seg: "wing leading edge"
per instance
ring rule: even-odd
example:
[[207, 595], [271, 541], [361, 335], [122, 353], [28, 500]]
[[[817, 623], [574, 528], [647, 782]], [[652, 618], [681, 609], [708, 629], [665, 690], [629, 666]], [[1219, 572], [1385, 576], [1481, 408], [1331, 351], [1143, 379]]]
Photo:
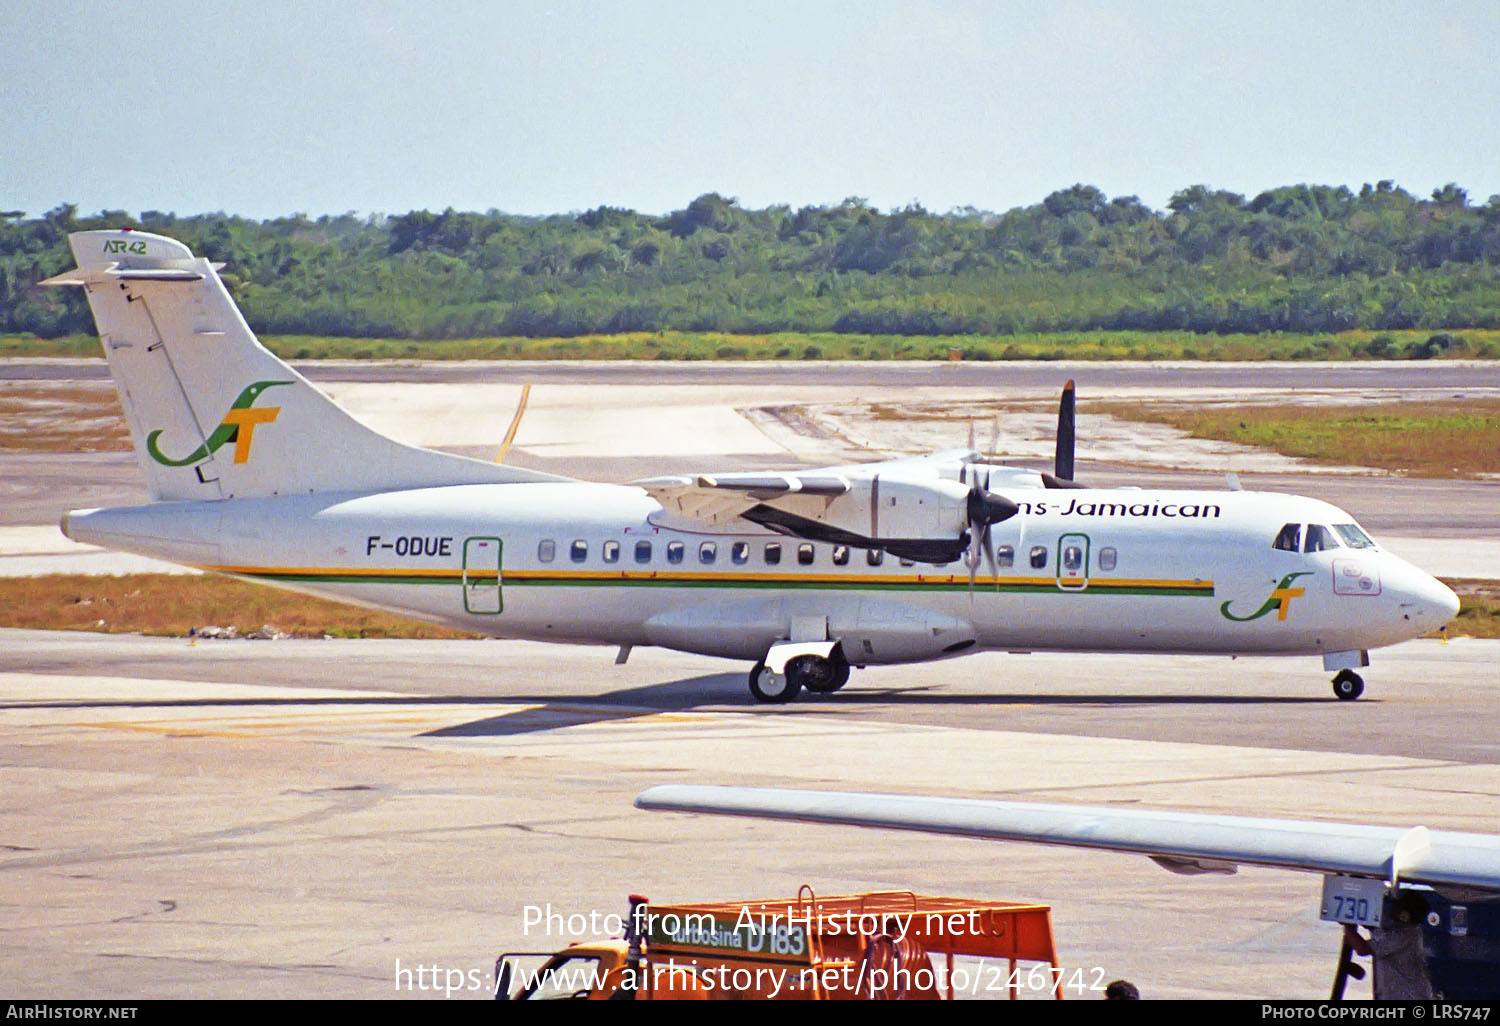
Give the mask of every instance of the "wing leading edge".
[[977, 838], [1023, 841], [1142, 854], [1177, 872], [1228, 871], [1246, 865], [1365, 877], [1400, 883], [1460, 887], [1500, 893], [1500, 836], [1435, 830], [1171, 812], [898, 795], [679, 785], [660, 785], [639, 795], [635, 805], [644, 809], [707, 813], [917, 831]]

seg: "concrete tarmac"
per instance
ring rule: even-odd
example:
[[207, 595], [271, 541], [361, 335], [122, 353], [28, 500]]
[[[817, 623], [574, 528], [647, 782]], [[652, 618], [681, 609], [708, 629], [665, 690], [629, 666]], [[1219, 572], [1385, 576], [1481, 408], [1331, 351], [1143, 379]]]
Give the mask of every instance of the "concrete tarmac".
[[[0, 982], [10, 997], [433, 997], [406, 970], [437, 967], [462, 984], [452, 997], [481, 997], [498, 951], [555, 949], [574, 938], [567, 916], [620, 912], [630, 891], [668, 900], [788, 897], [806, 882], [823, 894], [892, 888], [1051, 903], [1062, 960], [1087, 983], [1129, 977], [1150, 997], [1322, 997], [1331, 981], [1339, 928], [1316, 921], [1320, 881], [1308, 874], [1248, 870], [1234, 877], [1177, 878], [1138, 858], [997, 843], [635, 811], [632, 797], [655, 782], [694, 782], [899, 791], [1483, 830], [1500, 820], [1500, 760], [1494, 727], [1500, 643], [1420, 641], [1375, 654], [1365, 699], [1336, 702], [1316, 661], [982, 655], [928, 666], [863, 671], [839, 696], [782, 707], [754, 706], [738, 665], [652, 650], [617, 668], [606, 650], [501, 642], [217, 642], [0, 631], [0, 908]], [[565, 918], [527, 927], [548, 908]]]

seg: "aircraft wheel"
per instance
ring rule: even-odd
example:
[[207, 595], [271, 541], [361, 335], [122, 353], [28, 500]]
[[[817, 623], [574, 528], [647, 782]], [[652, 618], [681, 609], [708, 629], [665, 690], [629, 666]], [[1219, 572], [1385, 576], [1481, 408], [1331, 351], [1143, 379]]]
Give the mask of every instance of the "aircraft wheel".
[[1361, 677], [1352, 671], [1346, 669], [1340, 671], [1333, 680], [1332, 684], [1333, 690], [1339, 700], [1351, 701], [1359, 698], [1364, 691], [1364, 683]]
[[807, 660], [819, 665], [806, 670], [801, 683], [810, 693], [829, 694], [841, 689], [850, 680], [850, 666], [836, 648], [833, 656], [828, 659], [822, 659], [812, 656], [802, 657], [788, 665], [788, 672], [792, 672], [792, 665]]
[[791, 672], [791, 666], [787, 667], [788, 672], [781, 674], [774, 673], [765, 666], [764, 662], [759, 662], [751, 671], [749, 677], [749, 687], [753, 697], [760, 703], [784, 703], [793, 700], [801, 690], [802, 684]]
[[810, 691], [816, 693], [828, 693], [838, 688], [836, 668], [831, 660], [816, 656], [806, 655], [797, 657], [788, 662], [786, 668], [786, 676], [800, 688], [805, 687]]

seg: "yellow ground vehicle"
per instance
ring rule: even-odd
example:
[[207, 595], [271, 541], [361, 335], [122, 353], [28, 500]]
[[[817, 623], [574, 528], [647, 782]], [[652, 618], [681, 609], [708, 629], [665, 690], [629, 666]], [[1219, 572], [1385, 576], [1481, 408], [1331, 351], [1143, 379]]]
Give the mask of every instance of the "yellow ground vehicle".
[[[981, 977], [984, 992], [1002, 991], [1014, 999], [1024, 987], [1063, 997], [1063, 975], [1057, 964], [1049, 906], [887, 892], [820, 898], [804, 886], [795, 899], [656, 905], [632, 895], [623, 938], [575, 944], [552, 955], [539, 970], [516, 983], [513, 956], [503, 954], [496, 964], [497, 998], [526, 1000], [564, 998], [599, 1000], [818, 999], [934, 999], [978, 991]], [[970, 965], [955, 967], [954, 956], [971, 956]]]

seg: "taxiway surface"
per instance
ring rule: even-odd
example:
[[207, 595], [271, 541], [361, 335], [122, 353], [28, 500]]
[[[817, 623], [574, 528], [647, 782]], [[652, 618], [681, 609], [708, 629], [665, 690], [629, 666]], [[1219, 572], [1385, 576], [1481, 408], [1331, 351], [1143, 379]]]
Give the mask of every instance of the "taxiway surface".
[[[1331, 981], [1339, 929], [1317, 921], [1318, 879], [1301, 874], [1249, 870], [1235, 877], [1176, 878], [1141, 859], [985, 842], [640, 812], [630, 801], [653, 783], [688, 782], [915, 792], [1483, 830], [1500, 821], [1500, 642], [1421, 641], [1374, 653], [1361, 701], [1336, 702], [1317, 660], [987, 654], [933, 665], [861, 671], [840, 695], [779, 708], [752, 705], [738, 664], [645, 650], [617, 668], [610, 650], [502, 642], [209, 642], [0, 630], [0, 982], [9, 997], [434, 997], [431, 987], [402, 990], [400, 969], [441, 968], [456, 997], [482, 997], [498, 951], [555, 949], [575, 937], [565, 928], [525, 929], [527, 907], [563, 913], [620, 912], [630, 891], [668, 900], [782, 897], [808, 882], [821, 894], [890, 888], [1051, 903], [1065, 966], [1136, 980], [1147, 997], [1322, 997]], [[542, 380], [520, 463], [619, 481], [713, 462], [764, 466], [849, 451], [844, 419], [805, 438], [780, 421], [751, 432], [725, 412], [786, 399], [831, 404], [850, 387], [904, 391], [950, 369], [883, 365], [734, 368], [589, 368], [581, 377], [553, 365], [317, 370], [374, 422], [402, 426], [386, 383], [395, 380], [433, 387], [408, 429], [460, 433], [421, 440], [462, 448], [502, 433], [519, 381]], [[1500, 555], [1500, 509], [1494, 482], [1418, 482], [1384, 477], [1307, 475], [1290, 466], [1245, 481], [1332, 498], [1386, 539], [1438, 539], [1430, 557], [1481, 570]], [[41, 547], [63, 508], [144, 499], [129, 453], [90, 457], [0, 456], [0, 512], [16, 546]], [[1109, 366], [1116, 389], [1377, 389], [1472, 390], [1500, 385], [1492, 368], [1247, 368], [1237, 365], [1137, 370]], [[591, 434], [628, 432], [641, 388], [667, 373], [677, 410], [713, 408], [729, 442], [693, 434], [694, 452], [661, 451], [681, 431], [649, 433], [605, 455], [581, 450]], [[967, 389], [1033, 388], [1041, 400], [1078, 367], [958, 367]], [[1080, 465], [1107, 483], [1163, 483], [1165, 471], [1089, 463], [1084, 437]], [[434, 421], [454, 388], [471, 397], [469, 413]], [[1222, 467], [1211, 462], [1178, 484], [1218, 484]]]
[[[1497, 642], [1416, 642], [1377, 655], [1366, 699], [1336, 702], [1314, 661], [979, 656], [936, 666], [865, 671], [834, 699], [756, 708], [732, 663], [647, 651], [616, 668], [605, 650], [494, 642], [211, 642], [0, 631], [0, 749], [6, 786], [0, 821], [0, 974], [11, 997], [434, 997], [402, 988], [398, 968], [439, 967], [485, 981], [498, 951], [554, 949], [576, 938], [565, 925], [527, 929], [528, 908], [580, 914], [620, 912], [630, 891], [668, 900], [786, 897], [808, 882], [820, 893], [905, 889], [1051, 903], [1064, 964], [1136, 981], [1149, 997], [1320, 997], [1330, 982], [1339, 929], [1317, 921], [1318, 879], [1272, 870], [1185, 880], [1139, 858], [952, 839], [640, 812], [630, 802], [645, 787], [667, 781], [904, 791], [1472, 829], [1500, 818], [1500, 772], [1491, 723], [1497, 699]], [[485, 996], [465, 984], [453, 996]]]

